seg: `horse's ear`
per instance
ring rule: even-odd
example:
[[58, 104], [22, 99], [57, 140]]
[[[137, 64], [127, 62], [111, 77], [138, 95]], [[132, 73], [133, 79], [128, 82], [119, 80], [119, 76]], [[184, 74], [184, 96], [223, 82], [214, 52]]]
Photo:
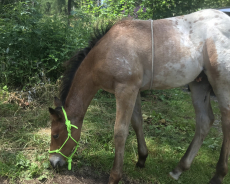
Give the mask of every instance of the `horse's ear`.
[[62, 104], [61, 100], [56, 97], [54, 97], [54, 103], [55, 107], [61, 107], [62, 105]]
[[49, 107], [49, 112], [52, 118], [56, 119], [57, 118], [61, 118], [61, 116], [60, 112], [54, 109]]
[[49, 107], [49, 111], [50, 115], [56, 115], [57, 114], [55, 110], [54, 109]]

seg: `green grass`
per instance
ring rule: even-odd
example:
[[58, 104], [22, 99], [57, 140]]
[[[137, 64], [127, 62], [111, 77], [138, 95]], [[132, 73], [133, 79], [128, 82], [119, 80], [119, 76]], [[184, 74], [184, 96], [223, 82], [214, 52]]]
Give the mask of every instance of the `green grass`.
[[[135, 167], [137, 159], [137, 143], [134, 131], [131, 126], [126, 144], [123, 172], [123, 180], [119, 183], [125, 183], [126, 180], [133, 181], [139, 181], [139, 183], [170, 184], [179, 183], [188, 184], [195, 183], [199, 184], [208, 182], [214, 174], [216, 164], [218, 160], [222, 139], [222, 135], [218, 129], [218, 125], [211, 129], [209, 134], [194, 161], [190, 170], [182, 174], [178, 181], [174, 181], [168, 177], [168, 173], [175, 167], [186, 150], [193, 137], [195, 128], [195, 114], [192, 105], [190, 95], [184, 92], [180, 89], [173, 89], [164, 91], [144, 92], [142, 99], [142, 110], [144, 121], [144, 129], [146, 141], [149, 152], [145, 168], [141, 169]], [[48, 159], [48, 153], [50, 138], [50, 122], [47, 107], [52, 105], [52, 99], [48, 100], [44, 104], [38, 103], [32, 107], [27, 108], [23, 108], [15, 103], [3, 103], [4, 100], [0, 98], [0, 176], [9, 178], [12, 183], [17, 180], [22, 181], [35, 178], [42, 180], [47, 178], [51, 180], [55, 173], [51, 168]], [[84, 166], [93, 167], [99, 175], [110, 172], [113, 163], [114, 155], [114, 151], [113, 129], [115, 118], [115, 99], [113, 95], [100, 91], [92, 101], [85, 116], [80, 144], [79, 148], [73, 159], [73, 171], [76, 172]], [[217, 101], [212, 101], [212, 104], [216, 119], [220, 119]], [[230, 178], [228, 174], [224, 179], [224, 184], [230, 183]], [[66, 166], [59, 171], [68, 170]]]

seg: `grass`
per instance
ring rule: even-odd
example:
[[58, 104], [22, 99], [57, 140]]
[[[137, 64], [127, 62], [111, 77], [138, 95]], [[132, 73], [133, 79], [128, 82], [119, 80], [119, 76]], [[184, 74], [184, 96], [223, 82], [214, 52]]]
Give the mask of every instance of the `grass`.
[[[178, 88], [170, 90], [152, 92], [148, 91], [143, 93], [142, 102], [142, 110], [144, 121], [144, 129], [146, 141], [149, 153], [145, 168], [141, 169], [134, 167], [137, 160], [137, 143], [134, 131], [131, 126], [126, 144], [123, 172], [122, 183], [135, 181], [139, 183], [169, 184], [180, 183], [186, 184], [197, 183], [207, 183], [211, 178], [215, 171], [215, 167], [219, 157], [222, 139], [222, 134], [219, 130], [219, 125], [213, 127], [196, 157], [189, 171], [183, 173], [178, 181], [174, 181], [168, 177], [168, 172], [175, 167], [186, 150], [193, 137], [195, 128], [195, 114], [192, 105], [190, 95]], [[50, 87], [45, 90], [47, 94], [29, 106], [25, 106], [13, 100], [12, 103], [2, 103], [8, 99], [8, 94], [4, 94], [0, 91], [0, 164], [0, 176], [8, 178], [11, 183], [18, 181], [24, 182], [35, 178], [40, 181], [51, 180], [55, 174], [50, 165], [48, 159], [48, 153], [50, 138], [50, 122], [47, 107], [52, 105], [52, 97], [56, 89]], [[73, 171], [76, 172], [85, 166], [95, 168], [95, 172], [100, 176], [104, 173], [109, 173], [113, 163], [114, 155], [113, 128], [115, 117], [115, 100], [114, 96], [100, 90], [91, 103], [85, 116], [80, 144], [79, 148], [73, 159]], [[220, 119], [217, 101], [212, 101], [212, 104], [216, 119]], [[224, 179], [224, 184], [230, 183], [230, 178], [228, 174]], [[67, 167], [63, 167], [60, 171], [67, 170]]]

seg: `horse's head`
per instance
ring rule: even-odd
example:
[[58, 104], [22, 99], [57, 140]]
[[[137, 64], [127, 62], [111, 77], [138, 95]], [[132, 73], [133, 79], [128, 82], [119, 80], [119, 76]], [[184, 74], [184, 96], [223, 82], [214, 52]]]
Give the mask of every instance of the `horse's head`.
[[[50, 154], [49, 159], [51, 164], [53, 167], [62, 166], [66, 163], [66, 158], [70, 155], [73, 148], [76, 144], [68, 135], [68, 133], [66, 123], [66, 119], [64, 113], [62, 109], [62, 105], [61, 101], [57, 98], [55, 96], [54, 101], [54, 103], [56, 107], [55, 109], [49, 108], [49, 112], [51, 117], [51, 137], [50, 152], [54, 152]], [[73, 132], [77, 130], [76, 129], [72, 127], [73, 128], [70, 127], [71, 130], [69, 135], [73, 135], [71, 136], [76, 140], [76, 134], [75, 132], [75, 137]], [[61, 151], [59, 153], [53, 151], [57, 150]]]

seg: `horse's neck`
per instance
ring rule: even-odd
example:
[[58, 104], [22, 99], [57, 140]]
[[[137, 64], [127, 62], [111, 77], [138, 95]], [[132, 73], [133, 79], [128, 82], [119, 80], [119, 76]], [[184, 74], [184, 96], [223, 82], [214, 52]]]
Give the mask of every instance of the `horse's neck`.
[[73, 79], [73, 81], [70, 89], [66, 99], [65, 106], [64, 106], [66, 110], [67, 114], [70, 119], [79, 119], [76, 121], [83, 120], [84, 116], [89, 105], [92, 99], [98, 90], [98, 87], [94, 84], [93, 80], [92, 63], [88, 65], [87, 64], [87, 63], [83, 61], [83, 62], [78, 69]]

